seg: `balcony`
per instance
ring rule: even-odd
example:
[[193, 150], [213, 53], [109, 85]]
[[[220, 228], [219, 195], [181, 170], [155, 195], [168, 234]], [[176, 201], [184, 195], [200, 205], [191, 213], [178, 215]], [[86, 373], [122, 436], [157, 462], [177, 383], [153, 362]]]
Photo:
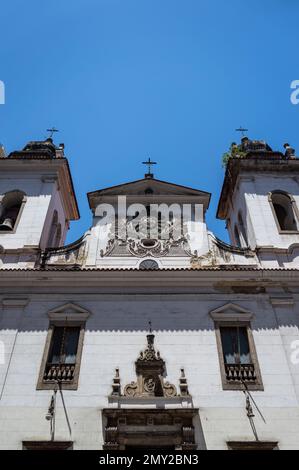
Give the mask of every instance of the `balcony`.
[[255, 369], [253, 364], [225, 364], [225, 368], [226, 380], [230, 383], [241, 382], [243, 381], [249, 383], [254, 383], [257, 379], [255, 372]]
[[43, 379], [44, 382], [55, 381], [57, 380], [66, 383], [71, 382], [74, 378], [75, 364], [47, 364], [45, 370], [44, 374]]

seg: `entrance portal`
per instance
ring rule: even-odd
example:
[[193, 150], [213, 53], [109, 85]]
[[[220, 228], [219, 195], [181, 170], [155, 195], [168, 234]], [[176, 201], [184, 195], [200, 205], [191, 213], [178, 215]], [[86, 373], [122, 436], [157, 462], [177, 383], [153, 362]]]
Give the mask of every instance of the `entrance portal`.
[[103, 416], [106, 420], [105, 433], [105, 443], [103, 447], [106, 450], [120, 450], [133, 449], [142, 451], [167, 450], [193, 450], [197, 448], [194, 437], [193, 417], [198, 414], [198, 409], [192, 408], [158, 409], [150, 409], [130, 408], [116, 409], [108, 408], [103, 410]]

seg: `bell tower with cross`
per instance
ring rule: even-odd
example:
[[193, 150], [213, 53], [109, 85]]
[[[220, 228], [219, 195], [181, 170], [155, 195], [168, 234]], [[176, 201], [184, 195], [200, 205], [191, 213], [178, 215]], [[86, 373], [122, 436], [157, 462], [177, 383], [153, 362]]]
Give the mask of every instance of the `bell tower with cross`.
[[17, 264], [19, 258], [25, 261], [27, 267], [31, 267], [38, 258], [42, 250], [63, 246], [70, 221], [79, 219], [79, 213], [68, 163], [64, 155], [64, 144], [57, 146], [53, 143], [52, 134], [58, 130], [52, 127], [49, 131], [51, 136], [43, 140], [29, 141], [22, 149], [11, 152], [7, 157], [0, 159], [0, 172], [4, 176], [0, 182], [0, 252], [4, 253], [8, 265], [12, 259]]
[[299, 200], [298, 178], [299, 172], [299, 161], [295, 154], [295, 150], [288, 144], [284, 144], [284, 149], [274, 150], [263, 140], [250, 138], [243, 134], [248, 130], [241, 126], [236, 131], [241, 133], [241, 142], [232, 144], [232, 153], [226, 164], [225, 176], [217, 212], [217, 217], [226, 221], [226, 225], [232, 245], [236, 246], [242, 249], [254, 249], [258, 248], [260, 257], [264, 256], [271, 263], [278, 257], [276, 249], [289, 250], [291, 246], [299, 243], [299, 214], [298, 210]]

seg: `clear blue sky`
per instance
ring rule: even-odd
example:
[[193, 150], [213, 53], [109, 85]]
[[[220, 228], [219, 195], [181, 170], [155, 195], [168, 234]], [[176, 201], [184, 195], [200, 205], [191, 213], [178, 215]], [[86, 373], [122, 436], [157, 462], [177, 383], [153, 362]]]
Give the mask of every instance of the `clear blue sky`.
[[226, 240], [225, 223], [216, 220], [215, 214], [223, 177], [221, 155], [238, 136], [234, 130], [241, 124], [249, 128], [249, 137], [266, 139], [274, 148], [281, 149], [285, 141], [299, 149], [299, 107], [290, 103], [290, 82], [299, 78], [299, 2], [295, 0], [252, 0], [247, 2], [238, 0], [50, 0], [11, 0], [2, 3], [0, 13], [0, 79], [6, 84], [6, 105], [0, 105], [0, 139], [8, 151], [23, 147], [28, 140], [45, 138], [45, 129], [53, 125], [60, 129], [55, 143], [65, 142], [81, 213], [81, 220], [72, 224], [67, 241], [77, 239], [90, 225], [91, 219], [86, 196], [86, 192], [143, 177], [144, 169], [140, 162], [149, 156], [159, 162], [154, 174], [157, 178], [213, 192], [207, 219], [209, 228]]

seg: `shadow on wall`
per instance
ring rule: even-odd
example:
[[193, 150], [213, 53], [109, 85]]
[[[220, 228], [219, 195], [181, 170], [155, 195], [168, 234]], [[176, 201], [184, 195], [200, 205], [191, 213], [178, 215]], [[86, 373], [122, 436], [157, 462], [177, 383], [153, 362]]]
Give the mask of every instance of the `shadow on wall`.
[[[100, 300], [88, 301], [84, 302], [78, 295], [78, 304], [74, 296], [72, 300], [74, 304], [85, 308], [91, 313], [86, 324], [86, 331], [93, 332], [113, 332], [117, 333], [136, 332], [147, 332], [151, 320], [153, 332], [183, 332], [214, 331], [214, 323], [210, 315], [211, 311], [231, 302], [253, 314], [252, 325], [253, 330], [275, 330], [280, 326], [299, 326], [299, 316], [296, 312], [296, 305], [272, 305], [267, 294], [256, 295], [256, 299], [249, 298], [245, 295], [235, 294], [236, 299], [232, 299], [232, 295], [223, 295], [221, 301], [210, 300], [206, 297], [205, 301], [193, 294], [191, 300], [186, 294], [183, 300], [177, 300], [177, 296], [169, 296], [153, 295], [149, 297], [144, 295], [112, 295], [99, 295]], [[22, 315], [13, 308], [4, 307], [0, 315], [0, 328], [6, 330], [18, 328], [19, 331], [47, 331], [49, 326], [48, 312], [63, 305], [64, 301], [56, 302], [47, 302], [43, 300], [29, 302], [23, 311]], [[65, 314], [61, 313], [61, 320], [65, 320]]]

